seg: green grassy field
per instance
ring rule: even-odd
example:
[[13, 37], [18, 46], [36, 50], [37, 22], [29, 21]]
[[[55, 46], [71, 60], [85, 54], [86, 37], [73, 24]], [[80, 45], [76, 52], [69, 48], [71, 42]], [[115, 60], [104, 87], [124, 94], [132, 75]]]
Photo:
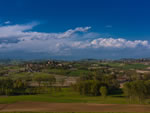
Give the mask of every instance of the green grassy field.
[[145, 68], [149, 67], [149, 65], [139, 64], [140, 63], [134, 64], [129, 64], [115, 63], [107, 63], [102, 65], [107, 65], [112, 67], [115, 68], [119, 68], [128, 70], [129, 69], [147, 69]]
[[[37, 101], [42, 102], [59, 103], [91, 103], [108, 104], [128, 104], [128, 102], [126, 98], [121, 95], [114, 95], [108, 96], [104, 99], [103, 97], [99, 96], [82, 96], [68, 88], [63, 89], [61, 92], [53, 92], [50, 94], [31, 95], [12, 96], [1, 96], [0, 98], [0, 102], [1, 104], [8, 103], [12, 103], [24, 101]], [[150, 100], [147, 100], [147, 104], [148, 102], [149, 104]]]
[[77, 70], [73, 70], [59, 69], [51, 69], [49, 70], [45, 69], [42, 71], [47, 73], [60, 75], [71, 76], [80, 76], [84, 74], [88, 74], [91, 72], [88, 70], [80, 70], [82, 69]]

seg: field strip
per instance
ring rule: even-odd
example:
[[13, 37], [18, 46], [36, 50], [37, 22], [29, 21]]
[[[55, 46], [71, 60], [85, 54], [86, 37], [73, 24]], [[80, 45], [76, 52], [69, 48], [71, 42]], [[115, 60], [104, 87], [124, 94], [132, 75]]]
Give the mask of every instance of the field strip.
[[150, 105], [133, 105], [109, 104], [98, 104], [80, 103], [56, 103], [38, 102], [16, 102], [18, 103], [8, 104], [0, 104], [0, 112], [20, 112], [20, 111], [25, 112], [29, 111], [32, 112], [150, 112]]

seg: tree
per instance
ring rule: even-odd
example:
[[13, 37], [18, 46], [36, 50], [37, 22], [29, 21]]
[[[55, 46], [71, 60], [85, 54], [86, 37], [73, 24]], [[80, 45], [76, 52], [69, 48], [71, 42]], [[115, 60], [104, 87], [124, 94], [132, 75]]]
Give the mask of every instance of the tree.
[[13, 80], [7, 77], [4, 77], [0, 78], [0, 94], [5, 95], [11, 95], [13, 92]]
[[42, 80], [42, 76], [38, 74], [39, 75], [35, 75], [33, 78], [33, 80], [37, 82], [40, 88]]
[[96, 96], [100, 94], [99, 92], [100, 82], [98, 81], [91, 81], [93, 82], [91, 86], [91, 91], [92, 95]]
[[[38, 83], [39, 87], [38, 91], [39, 90], [38, 92], [40, 93], [42, 91], [43, 93], [42, 89], [43, 91], [44, 89], [44, 93], [47, 89], [48, 91], [48, 87], [52, 86], [56, 81], [56, 78], [52, 75], [45, 73], [34, 73], [34, 78], [33, 76], [34, 81], [36, 81]], [[44, 86], [43, 88], [41, 87], [41, 83], [43, 87]]]
[[13, 86], [15, 95], [16, 94], [24, 94], [26, 89], [27, 87], [28, 89], [28, 84], [26, 80], [16, 79], [18, 80], [13, 81]]
[[150, 87], [146, 86], [150, 84], [147, 82], [147, 85], [145, 81], [139, 80], [138, 81], [134, 81], [125, 83], [123, 87], [124, 94], [129, 98], [131, 102], [134, 101], [135, 102], [136, 101], [141, 103], [144, 102], [144, 101], [148, 95], [149, 93], [149, 88]]
[[59, 82], [60, 82], [61, 86], [63, 87], [65, 82], [65, 78], [61, 78]]
[[100, 89], [101, 96], [105, 98], [106, 97], [108, 92], [106, 87], [104, 86], [103, 85]]

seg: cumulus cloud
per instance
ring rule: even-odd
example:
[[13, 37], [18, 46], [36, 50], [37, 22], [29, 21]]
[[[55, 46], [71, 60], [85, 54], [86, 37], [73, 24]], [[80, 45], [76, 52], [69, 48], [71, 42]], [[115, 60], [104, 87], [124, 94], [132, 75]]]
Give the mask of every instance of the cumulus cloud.
[[108, 47], [113, 48], [134, 48], [138, 46], [150, 47], [149, 46], [148, 41], [144, 40], [145, 41], [140, 40], [136, 40], [132, 41], [121, 38], [116, 39], [112, 38], [98, 38], [100, 39], [96, 39], [91, 42], [91, 45], [96, 48], [105, 47], [110, 48]]
[[[51, 55], [56, 56], [81, 56], [86, 58], [88, 55], [92, 57], [93, 56], [98, 57], [102, 56], [101, 53], [104, 56], [107, 56], [106, 53], [111, 53], [112, 55], [113, 56], [118, 55], [118, 56], [123, 54], [121, 53], [120, 55], [120, 49], [122, 49], [125, 51], [133, 50], [132, 51], [131, 53], [133, 53], [137, 55], [137, 49], [141, 48], [141, 51], [146, 48], [148, 52], [150, 48], [149, 42], [146, 40], [127, 40], [123, 38], [98, 38], [98, 33], [88, 32], [88, 30], [92, 27], [78, 27], [74, 29], [70, 29], [64, 32], [58, 33], [48, 33], [38, 32], [32, 31], [33, 28], [39, 24], [37, 23], [28, 23], [30, 24], [17, 25], [19, 24], [13, 25], [0, 26], [0, 53], [9, 53], [17, 51], [21, 51], [25, 53], [35, 53], [33, 54], [41, 53], [45, 53], [51, 56]], [[82, 36], [79, 32], [83, 33]], [[141, 53], [138, 50], [139, 54]], [[111, 51], [107, 51], [110, 50], [111, 48]]]
[[30, 30], [37, 24], [33, 23], [32, 24], [20, 25], [16, 24], [18, 25], [10, 25], [4, 26], [0, 26], [0, 38], [10, 38], [14, 37], [19, 38], [23, 36], [25, 36], [26, 33], [29, 33], [24, 31], [29, 30]]
[[112, 48], [110, 49], [115, 48], [135, 48], [140, 46], [143, 47], [150, 48], [150, 46], [148, 42], [149, 41], [143, 40], [145, 41], [140, 40], [136, 40], [132, 41], [121, 38], [116, 39], [112, 38], [97, 38], [99, 39], [95, 39], [91, 41], [78, 41], [73, 43], [72, 46], [72, 47], [81, 48]]
[[4, 26], [0, 26], [0, 38], [11, 38], [13, 37], [20, 40], [24, 40], [39, 39], [44, 40], [42, 39], [55, 38], [68, 38], [72, 35], [77, 32], [85, 32], [91, 28], [92, 27], [80, 27], [73, 29], [67, 30], [66, 32], [62, 33], [49, 33], [33, 32], [32, 30], [34, 26], [35, 28], [35, 26], [39, 24], [37, 23], [29, 23], [31, 24], [20, 25], [16, 24], [18, 25], [10, 25]]

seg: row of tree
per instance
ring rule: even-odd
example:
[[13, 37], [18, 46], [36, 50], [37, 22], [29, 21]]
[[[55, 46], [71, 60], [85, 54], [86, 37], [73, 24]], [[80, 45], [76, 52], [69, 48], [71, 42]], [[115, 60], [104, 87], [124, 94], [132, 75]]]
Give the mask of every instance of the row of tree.
[[95, 96], [102, 95], [102, 92], [99, 90], [103, 87], [105, 87], [105, 89], [107, 93], [111, 93], [114, 92], [114, 91], [119, 89], [119, 84], [117, 80], [116, 81], [116, 76], [114, 75], [99, 74], [99, 72], [93, 72], [92, 74], [86, 75], [81, 76], [80, 78], [74, 86], [73, 84], [73, 88], [76, 92], [77, 91], [82, 95], [90, 95]]
[[98, 81], [92, 80], [85, 80], [87, 81], [82, 81], [81, 83], [81, 81], [77, 83], [77, 84], [73, 86], [74, 90], [77, 91], [82, 95], [90, 95], [94, 96], [103, 95], [107, 95], [108, 90], [107, 86], [108, 88], [107, 84], [101, 82], [97, 80]]
[[146, 81], [142, 80], [138, 80], [136, 81], [128, 82], [124, 84], [123, 90], [125, 95], [129, 100], [131, 102], [136, 102], [143, 103], [147, 97], [148, 98], [150, 95], [150, 80]]
[[[16, 78], [16, 79], [8, 77], [1, 77], [0, 80], [0, 95], [13, 95], [30, 94], [40, 93], [43, 92], [41, 93], [47, 92], [51, 90], [51, 88], [56, 81], [56, 78], [53, 76], [48, 74], [40, 73], [34, 73], [34, 75], [32, 77], [32, 81], [28, 81], [28, 79]], [[37, 82], [38, 86], [34, 85], [34, 83], [36, 84]]]

